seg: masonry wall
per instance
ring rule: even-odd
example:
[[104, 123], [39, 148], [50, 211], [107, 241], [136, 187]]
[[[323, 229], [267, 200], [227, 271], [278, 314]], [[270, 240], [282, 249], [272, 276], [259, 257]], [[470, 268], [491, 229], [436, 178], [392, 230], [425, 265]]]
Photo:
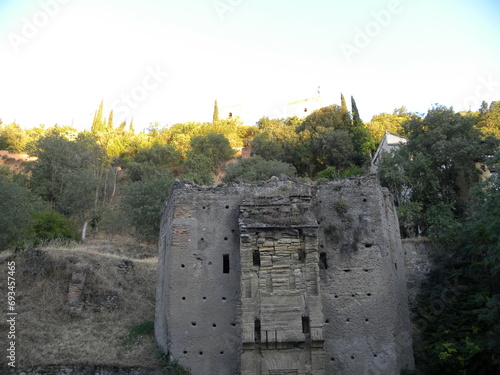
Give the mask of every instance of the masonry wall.
[[170, 356], [178, 360], [183, 366], [191, 368], [193, 374], [239, 374], [239, 355], [241, 344], [239, 320], [237, 305], [239, 300], [239, 262], [238, 209], [239, 198], [236, 190], [186, 189], [174, 189], [170, 199], [167, 203], [162, 225], [160, 241], [159, 273], [160, 277], [157, 289], [156, 333], [157, 341]]
[[[160, 241], [159, 278], [157, 293], [156, 336], [159, 344], [185, 367], [190, 367], [193, 374], [344, 374], [397, 375], [403, 368], [413, 368], [413, 362], [404, 261], [397, 220], [391, 198], [373, 177], [310, 186], [286, 180], [275, 179], [258, 185], [222, 185], [216, 188], [177, 185], [166, 205]], [[243, 211], [267, 206], [286, 213], [252, 222]], [[307, 216], [297, 220], [291, 218], [291, 211], [300, 205], [294, 197], [308, 200]], [[307, 254], [301, 264], [294, 253], [301, 251]], [[249, 263], [256, 252], [262, 256], [259, 263]], [[267, 204], [282, 199], [285, 204]], [[289, 252], [291, 260], [283, 261]]]
[[411, 347], [404, 261], [397, 220], [391, 200], [387, 192], [373, 179], [343, 181], [332, 185], [323, 185], [318, 188], [318, 220], [320, 224], [319, 245], [324, 260], [321, 270], [321, 282], [325, 323], [325, 346], [330, 348], [326, 366], [326, 374], [397, 374], [401, 368], [410, 368], [414, 367]]

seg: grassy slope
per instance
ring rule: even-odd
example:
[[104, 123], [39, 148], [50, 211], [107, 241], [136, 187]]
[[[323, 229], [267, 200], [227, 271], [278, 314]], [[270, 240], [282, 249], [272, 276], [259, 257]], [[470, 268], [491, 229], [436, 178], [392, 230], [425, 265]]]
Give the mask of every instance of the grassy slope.
[[[59, 364], [94, 364], [103, 365], [157, 367], [156, 346], [153, 336], [141, 336], [131, 345], [124, 345], [123, 338], [130, 328], [145, 321], [154, 319], [155, 289], [157, 266], [156, 248], [141, 246], [132, 239], [125, 237], [116, 237], [111, 239], [92, 239], [85, 244], [72, 247], [46, 247], [39, 251], [14, 254], [0, 253], [0, 266], [1, 274], [0, 291], [2, 298], [2, 312], [6, 311], [6, 297], [7, 261], [14, 259], [16, 263], [17, 303], [16, 331], [17, 360], [20, 369], [36, 365]], [[67, 307], [67, 296], [72, 274], [75, 270], [85, 270], [87, 276], [84, 286], [84, 308], [81, 316], [72, 316]], [[0, 347], [5, 347], [8, 327], [4, 318], [0, 322]], [[6, 366], [6, 356], [0, 356], [0, 368]]]

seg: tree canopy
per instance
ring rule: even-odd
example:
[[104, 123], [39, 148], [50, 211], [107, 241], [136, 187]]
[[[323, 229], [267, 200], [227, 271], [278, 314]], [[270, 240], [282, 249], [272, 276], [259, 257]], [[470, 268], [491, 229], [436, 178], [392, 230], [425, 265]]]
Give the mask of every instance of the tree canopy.
[[498, 144], [498, 140], [484, 137], [479, 129], [475, 127], [473, 117], [456, 113], [452, 109], [437, 107], [428, 112], [424, 119], [414, 117], [402, 125], [409, 137], [408, 142], [391, 155], [384, 158], [379, 173], [381, 183], [390, 189], [394, 196], [401, 214], [400, 220], [401, 228], [406, 235], [428, 232], [431, 227], [431, 218], [435, 218], [437, 207], [453, 212], [453, 217], [458, 218], [463, 212], [470, 188], [479, 181], [482, 173], [481, 167], [489, 156], [493, 155]]

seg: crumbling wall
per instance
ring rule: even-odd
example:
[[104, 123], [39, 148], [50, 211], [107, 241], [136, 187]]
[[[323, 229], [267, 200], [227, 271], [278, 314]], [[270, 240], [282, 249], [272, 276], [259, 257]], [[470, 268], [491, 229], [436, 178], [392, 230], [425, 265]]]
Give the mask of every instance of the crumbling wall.
[[324, 374], [323, 314], [320, 295], [318, 245], [317, 239], [318, 225], [314, 216], [311, 192], [300, 195], [289, 195], [297, 192], [282, 190], [280, 195], [259, 198], [244, 202], [240, 205], [241, 305], [243, 340], [242, 365], [241, 374], [246, 375], [277, 373], [316, 374]]
[[404, 260], [396, 214], [388, 192], [381, 188], [373, 176], [332, 183], [321, 183], [311, 186], [294, 181], [273, 179], [257, 185], [234, 184], [208, 188], [177, 184], [164, 212], [160, 245], [158, 296], [156, 323], [159, 344], [184, 366], [191, 368], [192, 374], [322, 374], [399, 374], [401, 369], [414, 367], [410, 329]]
[[416, 302], [416, 298], [420, 290], [422, 281], [426, 278], [432, 267], [431, 255], [434, 244], [429, 238], [418, 237], [414, 238], [403, 239], [402, 243], [405, 255], [407, 282], [409, 300], [410, 310], [414, 309]]
[[396, 214], [388, 192], [380, 187], [375, 179], [365, 179], [348, 180], [319, 186], [317, 196], [317, 217], [320, 224], [319, 243], [323, 304], [325, 319], [325, 346], [330, 349], [326, 362], [326, 374], [398, 374], [400, 369], [414, 367], [411, 344], [404, 261]]
[[178, 184], [167, 203], [161, 231], [159, 265], [159, 282], [157, 287], [156, 336], [164, 351], [177, 360], [185, 367], [191, 368], [193, 374], [239, 374], [239, 355], [241, 344], [238, 310], [240, 291], [238, 216], [240, 197], [237, 189], [205, 189], [193, 187], [180, 188]]

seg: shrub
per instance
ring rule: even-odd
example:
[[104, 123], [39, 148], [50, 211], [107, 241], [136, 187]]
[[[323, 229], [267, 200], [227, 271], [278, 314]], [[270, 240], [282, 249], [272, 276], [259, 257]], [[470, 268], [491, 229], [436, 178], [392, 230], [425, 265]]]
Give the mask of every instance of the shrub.
[[168, 196], [174, 181], [170, 174], [166, 173], [158, 176], [151, 179], [135, 182], [127, 187], [123, 201], [123, 205], [128, 222], [147, 240], [155, 240], [159, 232], [161, 211], [165, 200]]
[[54, 211], [43, 211], [34, 214], [30, 228], [30, 232], [35, 244], [45, 241], [49, 241], [57, 239], [61, 239], [78, 240], [79, 237], [76, 225], [73, 223], [63, 215]]
[[128, 345], [133, 344], [135, 340], [141, 336], [150, 336], [154, 335], [154, 321], [150, 320], [148, 320], [141, 323], [130, 328], [128, 333], [124, 338], [124, 343]]
[[331, 180], [338, 180], [347, 178], [353, 176], [359, 176], [364, 174], [365, 172], [362, 167], [355, 166], [351, 166], [347, 168], [342, 169], [338, 169], [332, 166], [325, 169], [317, 173], [316, 178], [325, 178]]
[[337, 212], [341, 215], [345, 214], [347, 212], [348, 208], [348, 204], [346, 200], [341, 198], [341, 199], [338, 200], [334, 202], [334, 207]]
[[296, 169], [290, 164], [274, 160], [266, 160], [259, 156], [255, 156], [250, 158], [240, 160], [229, 164], [226, 169], [226, 174], [224, 178], [224, 182], [230, 182], [237, 179], [245, 182], [254, 183], [259, 181], [266, 180], [273, 176], [279, 176], [280, 174], [284, 174], [290, 177], [296, 177]]
[[190, 180], [199, 185], [211, 185], [214, 183], [214, 179], [212, 173], [214, 169], [214, 165], [211, 159], [204, 155], [199, 155], [191, 154], [184, 164], [185, 173], [183, 177]]
[[198, 155], [201, 155], [207, 158], [210, 162], [212, 166], [213, 171], [219, 164], [232, 158], [234, 154], [234, 150], [232, 149], [228, 140], [223, 134], [207, 133], [206, 135], [194, 136], [191, 140], [191, 149], [188, 153], [188, 160]]
[[22, 248], [29, 239], [29, 230], [34, 214], [47, 209], [47, 204], [31, 192], [15, 183], [4, 181], [0, 178], [0, 189], [1, 193], [0, 206], [0, 251], [11, 248]]

